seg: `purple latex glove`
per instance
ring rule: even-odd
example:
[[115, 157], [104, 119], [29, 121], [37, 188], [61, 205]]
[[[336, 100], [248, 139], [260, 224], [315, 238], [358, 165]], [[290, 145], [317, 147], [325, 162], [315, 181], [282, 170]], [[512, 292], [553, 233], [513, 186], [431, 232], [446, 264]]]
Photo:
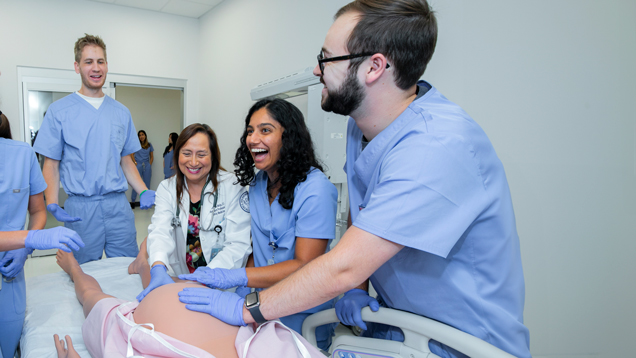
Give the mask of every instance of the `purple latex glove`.
[[140, 196], [140, 208], [143, 209], [149, 209], [153, 206], [155, 205], [155, 195], [156, 195], [155, 191], [151, 190], [145, 190]]
[[252, 291], [250, 287], [242, 286], [236, 288], [235, 293], [241, 297], [241, 298], [245, 298], [247, 294], [251, 293], [251, 291]]
[[166, 266], [162, 265], [156, 265], [151, 268], [150, 275], [151, 273], [151, 279], [149, 285], [135, 298], [140, 302], [153, 290], [161, 286], [174, 283], [174, 280], [168, 275]]
[[186, 308], [192, 311], [207, 313], [215, 317], [228, 324], [236, 326], [247, 326], [243, 319], [243, 311], [244, 299], [234, 293], [206, 288], [189, 288], [187, 287], [178, 293], [180, 302], [186, 303]]
[[184, 280], [196, 281], [205, 285], [211, 288], [215, 288], [226, 289], [239, 286], [246, 286], [248, 282], [245, 268], [235, 269], [225, 269], [217, 268], [211, 269], [207, 267], [198, 267], [193, 274], [187, 274], [179, 275], [179, 279]]
[[77, 251], [85, 245], [78, 234], [74, 231], [64, 227], [60, 226], [55, 228], [40, 230], [31, 230], [29, 231], [25, 240], [25, 247], [31, 249], [43, 250], [52, 249], [60, 249], [67, 252], [71, 252], [71, 249]]
[[361, 289], [356, 289], [348, 290], [345, 294], [335, 305], [336, 313], [338, 318], [343, 324], [351, 326], [357, 326], [364, 330], [367, 330], [367, 326], [361, 317], [361, 309], [369, 305], [372, 311], [377, 312], [380, 306], [376, 299], [369, 296], [367, 292]]
[[57, 220], [61, 222], [73, 222], [79, 221], [83, 220], [79, 217], [73, 217], [71, 216], [63, 209], [57, 204], [51, 204], [47, 205], [47, 210], [52, 213]]
[[7, 251], [5, 255], [0, 262], [0, 272], [4, 277], [8, 278], [12, 278], [16, 277], [23, 268], [24, 264], [26, 260], [30, 250], [26, 248], [23, 248], [15, 250]]

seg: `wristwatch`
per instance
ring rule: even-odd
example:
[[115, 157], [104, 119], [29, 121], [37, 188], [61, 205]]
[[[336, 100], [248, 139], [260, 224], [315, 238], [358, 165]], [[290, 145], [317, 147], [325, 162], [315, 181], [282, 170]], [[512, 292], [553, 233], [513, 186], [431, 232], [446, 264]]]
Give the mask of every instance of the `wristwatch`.
[[257, 291], [255, 291], [246, 295], [245, 300], [245, 306], [252, 316], [258, 325], [266, 322], [267, 320], [265, 319], [260, 311], [260, 302], [259, 295]]

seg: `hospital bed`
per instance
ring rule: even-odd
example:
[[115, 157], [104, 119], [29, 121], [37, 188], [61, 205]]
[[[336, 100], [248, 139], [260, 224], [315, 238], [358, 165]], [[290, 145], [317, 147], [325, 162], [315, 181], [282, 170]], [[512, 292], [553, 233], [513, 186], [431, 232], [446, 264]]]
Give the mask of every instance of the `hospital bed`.
[[[368, 307], [362, 311], [362, 320], [388, 324], [399, 327], [404, 331], [405, 343], [344, 335], [336, 337], [332, 346], [332, 358], [436, 358], [428, 349], [428, 340], [434, 339], [474, 358], [512, 358], [513, 356], [475, 337], [436, 321], [402, 311], [382, 308], [377, 312], [372, 312]], [[27, 303], [25, 322], [20, 343], [22, 358], [57, 358], [53, 340], [54, 334], [71, 336], [76, 350], [82, 358], [91, 358], [84, 345], [81, 329], [84, 319], [83, 310], [76, 297], [73, 283], [64, 271], [26, 279]], [[142, 289], [141, 278], [137, 275], [129, 275], [127, 269], [133, 258], [119, 257], [90, 262], [82, 265], [82, 269], [97, 280], [104, 292], [119, 298], [132, 301]], [[315, 328], [321, 325], [338, 321], [335, 310], [331, 309], [312, 315], [306, 319], [303, 328], [303, 336], [315, 346]]]
[[[433, 339], [457, 350], [473, 358], [513, 358], [515, 357], [473, 336], [437, 321], [403, 311], [385, 308], [380, 308], [378, 312], [373, 312], [367, 307], [362, 310], [362, 320], [369, 322], [374, 322], [386, 324], [401, 328], [404, 333], [405, 341], [400, 342], [360, 337], [349, 335], [342, 335], [335, 338], [331, 348], [331, 358], [434, 358], [438, 356], [430, 352], [428, 345], [429, 340]], [[303, 335], [311, 344], [316, 345], [315, 332], [316, 327], [329, 323], [339, 322], [334, 309], [330, 309], [309, 316], [305, 321], [302, 328]]]
[[[28, 278], [26, 282], [27, 301], [25, 322], [20, 342], [22, 358], [57, 358], [53, 338], [54, 334], [71, 336], [75, 348], [82, 358], [92, 358], [84, 346], [82, 336], [81, 327], [84, 321], [83, 309], [76, 297], [73, 283], [65, 272], [59, 272]], [[84, 272], [94, 277], [98, 282], [105, 293], [123, 299], [132, 301], [143, 288], [139, 275], [128, 275], [127, 268], [134, 258], [119, 257], [90, 262], [81, 266]]]

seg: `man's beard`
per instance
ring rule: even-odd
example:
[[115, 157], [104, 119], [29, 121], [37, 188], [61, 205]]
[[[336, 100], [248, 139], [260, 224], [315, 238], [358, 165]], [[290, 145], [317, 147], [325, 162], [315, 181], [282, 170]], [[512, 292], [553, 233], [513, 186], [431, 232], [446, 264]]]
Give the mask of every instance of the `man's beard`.
[[349, 115], [359, 107], [365, 96], [364, 90], [361, 84], [359, 83], [355, 72], [350, 70], [340, 88], [332, 91], [329, 87], [327, 90], [327, 97], [322, 101], [321, 106], [324, 111], [337, 113], [343, 115]]

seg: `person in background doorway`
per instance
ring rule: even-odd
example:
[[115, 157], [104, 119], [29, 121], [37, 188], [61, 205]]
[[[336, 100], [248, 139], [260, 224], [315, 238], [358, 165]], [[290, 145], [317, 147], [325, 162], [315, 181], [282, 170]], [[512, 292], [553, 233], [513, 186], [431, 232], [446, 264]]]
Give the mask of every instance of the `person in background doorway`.
[[[131, 158], [136, 166], [141, 178], [148, 189], [150, 186], [152, 171], [151, 166], [154, 160], [154, 154], [153, 156], [154, 149], [151, 143], [148, 141], [147, 134], [144, 130], [138, 130], [138, 136], [141, 147], [141, 149], [133, 154], [131, 154]], [[137, 196], [137, 192], [133, 189], [131, 195], [131, 207], [134, 206]]]
[[[139, 150], [140, 146], [130, 112], [125, 106], [104, 94], [103, 89], [108, 71], [105, 42], [100, 37], [87, 34], [75, 42], [75, 71], [80, 75], [82, 83], [80, 90], [53, 103], [48, 109], [33, 149], [45, 157], [43, 174], [48, 186], [45, 192], [48, 210], [67, 227], [78, 232], [87, 245], [74, 254], [80, 264], [101, 258], [104, 251], [107, 257], [129, 256], [136, 257], [138, 252], [134, 216], [125, 194], [129, 183], [135, 191], [141, 192], [141, 209], [148, 209], [154, 205], [155, 193], [144, 184], [130, 156]], [[63, 210], [58, 203], [60, 180], [68, 196]]]
[[[43, 250], [56, 248], [70, 251], [69, 247], [76, 250], [85, 245], [75, 231], [60, 227], [44, 230], [46, 222], [46, 211], [43, 193], [47, 185], [40, 170], [39, 164], [32, 149], [27, 143], [12, 140], [10, 125], [6, 116], [0, 110], [0, 315], [0, 357], [13, 357], [20, 338], [25, 317], [26, 297], [24, 267], [27, 257], [35, 248]], [[28, 230], [24, 230], [28, 211], [29, 217]]]
[[164, 161], [163, 162], [164, 179], [167, 179], [173, 176], [175, 173], [173, 160], [174, 156], [174, 151], [173, 151], [175, 143], [176, 143], [178, 138], [178, 133], [173, 132], [168, 136], [169, 143], [166, 147], [163, 154]]

